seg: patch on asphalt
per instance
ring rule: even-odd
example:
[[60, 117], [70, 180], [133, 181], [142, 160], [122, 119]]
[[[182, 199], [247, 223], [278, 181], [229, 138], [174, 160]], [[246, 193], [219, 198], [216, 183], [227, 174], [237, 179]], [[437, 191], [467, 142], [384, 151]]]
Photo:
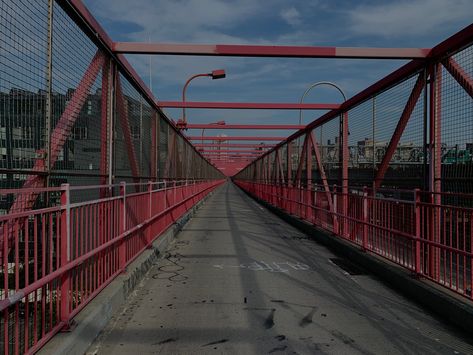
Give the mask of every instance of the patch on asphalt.
[[363, 275], [367, 272], [360, 267], [347, 259], [343, 258], [329, 258], [329, 261], [341, 268], [343, 270], [350, 275]]
[[220, 340], [215, 341], [202, 345], [202, 347], [204, 347], [214, 345], [225, 343], [229, 341], [228, 339], [222, 339]]
[[312, 323], [313, 321], [313, 317], [316, 311], [316, 307], [315, 307], [299, 322], [299, 326], [304, 327]]
[[163, 340], [157, 343], [151, 344], [154, 345], [160, 345], [168, 343], [177, 341], [177, 339], [173, 338], [170, 338]]
[[267, 329], [269, 329], [273, 327], [275, 323], [274, 322], [274, 316], [276, 309], [271, 309], [271, 311], [267, 318], [266, 319], [264, 323], [264, 327]]

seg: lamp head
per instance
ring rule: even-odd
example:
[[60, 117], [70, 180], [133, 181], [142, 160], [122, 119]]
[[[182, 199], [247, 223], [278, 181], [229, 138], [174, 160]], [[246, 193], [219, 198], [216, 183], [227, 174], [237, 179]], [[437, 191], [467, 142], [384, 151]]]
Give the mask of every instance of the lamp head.
[[209, 76], [213, 77], [211, 78], [214, 79], [221, 79], [226, 77], [226, 75], [225, 70], [221, 69], [217, 70], [213, 70], [210, 74]]

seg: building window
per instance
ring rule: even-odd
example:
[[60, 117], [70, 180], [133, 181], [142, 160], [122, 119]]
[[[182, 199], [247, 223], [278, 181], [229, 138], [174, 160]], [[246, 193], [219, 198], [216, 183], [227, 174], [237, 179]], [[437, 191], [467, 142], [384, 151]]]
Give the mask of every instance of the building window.
[[130, 131], [133, 140], [139, 140], [141, 135], [141, 131], [140, 126], [131, 126], [131, 133]]
[[72, 132], [72, 138], [75, 140], [81, 140], [86, 139], [88, 138], [88, 134], [87, 127], [83, 126], [75, 126]]

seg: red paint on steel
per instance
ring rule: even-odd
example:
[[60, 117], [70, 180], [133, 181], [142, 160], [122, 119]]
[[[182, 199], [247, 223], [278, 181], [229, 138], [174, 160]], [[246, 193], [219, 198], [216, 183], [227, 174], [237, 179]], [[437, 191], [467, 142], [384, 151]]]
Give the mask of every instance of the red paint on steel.
[[296, 110], [328, 110], [337, 109], [341, 106], [339, 104], [325, 103], [310, 103], [306, 104], [294, 103], [260, 103], [238, 102], [213, 102], [171, 101], [157, 101], [156, 105], [162, 108], [183, 108], [206, 109], [253, 109]]
[[441, 62], [447, 70], [473, 99], [473, 80], [469, 74], [451, 57]]
[[381, 163], [378, 168], [378, 170], [374, 179], [374, 185], [376, 189], [380, 187], [385, 174], [389, 166], [389, 164], [396, 149], [403, 132], [416, 105], [420, 95], [424, 89], [425, 81], [423, 73], [420, 73], [418, 77], [399, 120], [396, 127], [389, 144], [384, 155]]
[[157, 148], [159, 144], [157, 141], [157, 137], [158, 123], [157, 124], [158, 119], [157, 115], [153, 114], [151, 118], [151, 145], [150, 150], [151, 148], [150, 161], [150, 174], [154, 181], [157, 177]]
[[[104, 62], [102, 70], [102, 77], [101, 110], [101, 130], [100, 134], [101, 144], [100, 151], [101, 149], [100, 170], [100, 184], [103, 185], [107, 184], [108, 150], [108, 123], [109, 101], [110, 60], [106, 59]], [[105, 197], [106, 190], [100, 190], [101, 197]]]
[[[164, 221], [171, 214], [178, 218], [223, 181], [219, 180], [193, 183], [188, 181], [173, 182], [172, 187], [163, 190], [162, 183], [148, 183], [148, 191], [126, 195], [126, 184], [122, 184], [122, 195], [78, 203], [71, 204], [69, 192], [73, 189], [77, 191], [103, 188], [104, 186], [71, 187], [64, 185], [60, 188], [53, 188], [57, 192], [61, 192], [61, 204], [55, 207], [0, 216], [0, 228], [5, 230], [7, 225], [14, 225], [15, 263], [20, 264], [20, 237], [27, 241], [31, 238], [34, 249], [31, 268], [8, 268], [8, 259], [3, 257], [5, 270], [11, 270], [13, 274], [6, 273], [3, 277], [4, 297], [0, 302], [0, 312], [15, 318], [19, 326], [18, 310], [22, 301], [26, 299], [25, 307], [31, 307], [30, 312], [24, 318], [32, 316], [33, 322], [33, 343], [30, 351], [36, 350], [61, 329], [68, 326], [71, 319], [164, 231], [171, 225], [171, 220]], [[17, 344], [28, 337], [28, 333], [19, 333], [14, 326], [7, 326], [3, 335]], [[173, 189], [174, 199], [172, 204], [160, 209], [155, 208], [154, 201], [163, 201], [163, 194]], [[117, 185], [105, 185], [106, 190], [114, 191]], [[9, 290], [9, 280], [14, 280], [14, 288]], [[34, 274], [31, 278], [26, 277], [31, 270]], [[25, 252], [25, 260], [28, 260], [28, 248]], [[19, 279], [25, 279], [24, 285], [19, 283]], [[39, 192], [50, 191], [40, 187]], [[144, 240], [142, 235], [147, 235], [150, 239]], [[5, 247], [2, 252], [7, 256]], [[8, 347], [13, 342], [6, 342]], [[54, 304], [59, 308], [53, 309]], [[53, 317], [52, 310], [57, 316]]]
[[208, 124], [187, 124], [186, 127], [188, 129], [235, 129], [266, 130], [297, 130], [302, 129], [306, 126], [302, 125], [283, 125], [277, 124], [269, 125], [247, 124], [244, 125], [234, 124], [216, 125]]
[[205, 147], [213, 147], [224, 148], [228, 147], [235, 148], [253, 148], [260, 149], [269, 148], [267, 149], [274, 147], [274, 144], [243, 144], [245, 143], [240, 144], [236, 144], [218, 143], [197, 143], [193, 145], [198, 148]]
[[[94, 40], [98, 40], [98, 45], [106, 52], [112, 54], [113, 42], [102, 27], [88, 10], [81, 0], [72, 0], [68, 1], [61, 1], [58, 3], [85, 33], [89, 34]], [[171, 127], [176, 128], [174, 121], [170, 119], [161, 111], [160, 107], [156, 105], [154, 95], [127, 60], [123, 54], [114, 54], [114, 58], [126, 77], [134, 84], [139, 91], [143, 93], [144, 98], [160, 113], [161, 118], [165, 120]], [[198, 155], [201, 154], [196, 150], [195, 150]]]
[[[345, 215], [341, 212], [336, 213], [338, 217], [351, 224], [355, 223], [363, 226], [364, 234], [360, 236], [356, 235], [345, 235], [339, 231], [336, 225], [330, 225], [325, 218], [328, 212], [326, 207], [318, 203], [325, 192], [316, 189], [309, 192], [314, 196], [312, 204], [300, 198], [308, 193], [308, 189], [282, 186], [282, 192], [275, 192], [273, 184], [251, 181], [235, 180], [237, 185], [252, 195], [313, 224], [346, 241], [361, 247], [366, 251], [377, 255], [431, 280], [470, 300], [473, 300], [469, 283], [461, 282], [461, 275], [466, 275], [469, 265], [458, 263], [454, 264], [453, 260], [471, 260], [473, 253], [467, 243], [452, 243], [458, 236], [457, 230], [471, 230], [470, 221], [473, 216], [473, 210], [469, 208], [425, 202], [432, 192], [408, 191], [415, 194], [415, 201], [398, 199], [376, 197], [366, 188], [354, 188], [348, 195], [348, 203], [354, 208]], [[440, 215], [451, 218], [449, 222], [457, 228], [445, 228], [441, 240], [434, 241], [429, 238], [429, 232], [424, 232], [423, 226], [429, 225], [432, 211], [439, 211]], [[435, 249], [444, 256], [443, 260], [435, 258], [436, 268], [442, 272], [432, 274], [429, 267], [423, 267], [422, 259], [429, 249]], [[472, 200], [473, 195], [442, 193], [438, 196], [455, 196]], [[338, 192], [333, 191], [330, 198], [336, 201], [339, 196]], [[307, 207], [314, 210], [313, 218], [305, 212]]]
[[317, 141], [315, 137], [314, 132], [311, 132], [310, 136], [310, 140], [313, 151], [314, 149], [315, 158], [317, 166], [326, 196], [330, 212], [331, 212], [335, 221], [336, 218], [335, 211], [333, 205], [330, 193], [330, 187], [329, 187], [326, 175], [325, 170], [321, 156], [319, 147]]
[[[285, 139], [285, 137], [269, 137], [260, 136], [262, 137], [250, 136], [205, 136], [204, 135], [203, 140], [225, 141], [239, 140], [248, 141], [280, 141]], [[202, 140], [202, 136], [188, 136], [186, 137], [190, 140]]]
[[[73, 126], [78, 117], [82, 107], [86, 100], [90, 90], [96, 79], [103, 65], [105, 59], [103, 54], [99, 50], [93, 58], [72, 96], [67, 106], [62, 114], [51, 135], [50, 164], [52, 167], [56, 162], [59, 154], [63, 146], [71, 132]], [[10, 213], [20, 212], [31, 209], [35, 202], [39, 194], [35, 189], [43, 187], [45, 180], [43, 175], [29, 175], [23, 185], [23, 189], [33, 189], [23, 194], [19, 194], [10, 208]], [[36, 159], [35, 164], [32, 170], [40, 172], [44, 171], [46, 157]], [[11, 240], [12, 230], [13, 226], [9, 226], [7, 234]], [[0, 239], [4, 239], [5, 233], [0, 233]], [[5, 241], [1, 245], [0, 250], [4, 247]], [[4, 254], [0, 252], [1, 257]]]
[[131, 136], [130, 123], [128, 117], [128, 106], [126, 103], [121, 82], [120, 76], [117, 75], [116, 91], [117, 103], [117, 110], [124, 139], [131, 170], [135, 183], [138, 183], [140, 174], [136, 157], [134, 144]]
[[249, 153], [256, 154], [258, 155], [263, 153], [263, 151], [259, 151], [247, 149], [245, 150], [241, 149], [208, 149], [206, 150], [199, 150], [203, 153], [213, 153], [217, 154], [226, 153]]
[[370, 48], [297, 46], [265, 45], [232, 45], [184, 44], [158, 43], [129, 42], [114, 42], [112, 48], [115, 53], [144, 54], [177, 55], [210, 56], [258, 57], [283, 57], [306, 58], [348, 58], [381, 59], [402, 59], [425, 58], [430, 53], [430, 49], [424, 48]]

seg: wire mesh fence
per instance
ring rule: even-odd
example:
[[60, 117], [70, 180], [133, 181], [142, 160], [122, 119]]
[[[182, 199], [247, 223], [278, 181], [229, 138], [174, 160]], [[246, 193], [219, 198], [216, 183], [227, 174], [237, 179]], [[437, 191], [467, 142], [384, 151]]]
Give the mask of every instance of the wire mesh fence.
[[[201, 170], [202, 178], [214, 177], [218, 175], [189, 144], [178, 134], [174, 142], [176, 149], [171, 157], [168, 153], [172, 149], [169, 137], [175, 135], [175, 129], [159, 111], [119, 62], [111, 61], [104, 46], [84, 31], [79, 21], [72, 19], [66, 3], [50, 0], [32, 1], [1, 1], [0, 28], [0, 188], [39, 187], [59, 186], [64, 183], [75, 185], [111, 184], [118, 181], [143, 182], [160, 178], [193, 177], [197, 172], [192, 165], [196, 160], [208, 168]], [[11, 209], [18, 210], [20, 205], [11, 196], [0, 201], [0, 212], [5, 214]], [[37, 208], [51, 201], [47, 198], [41, 199], [42, 205], [32, 195], [23, 197], [30, 202], [22, 207]], [[169, 158], [176, 162], [167, 164]], [[83, 196], [86, 200], [95, 196]]]

